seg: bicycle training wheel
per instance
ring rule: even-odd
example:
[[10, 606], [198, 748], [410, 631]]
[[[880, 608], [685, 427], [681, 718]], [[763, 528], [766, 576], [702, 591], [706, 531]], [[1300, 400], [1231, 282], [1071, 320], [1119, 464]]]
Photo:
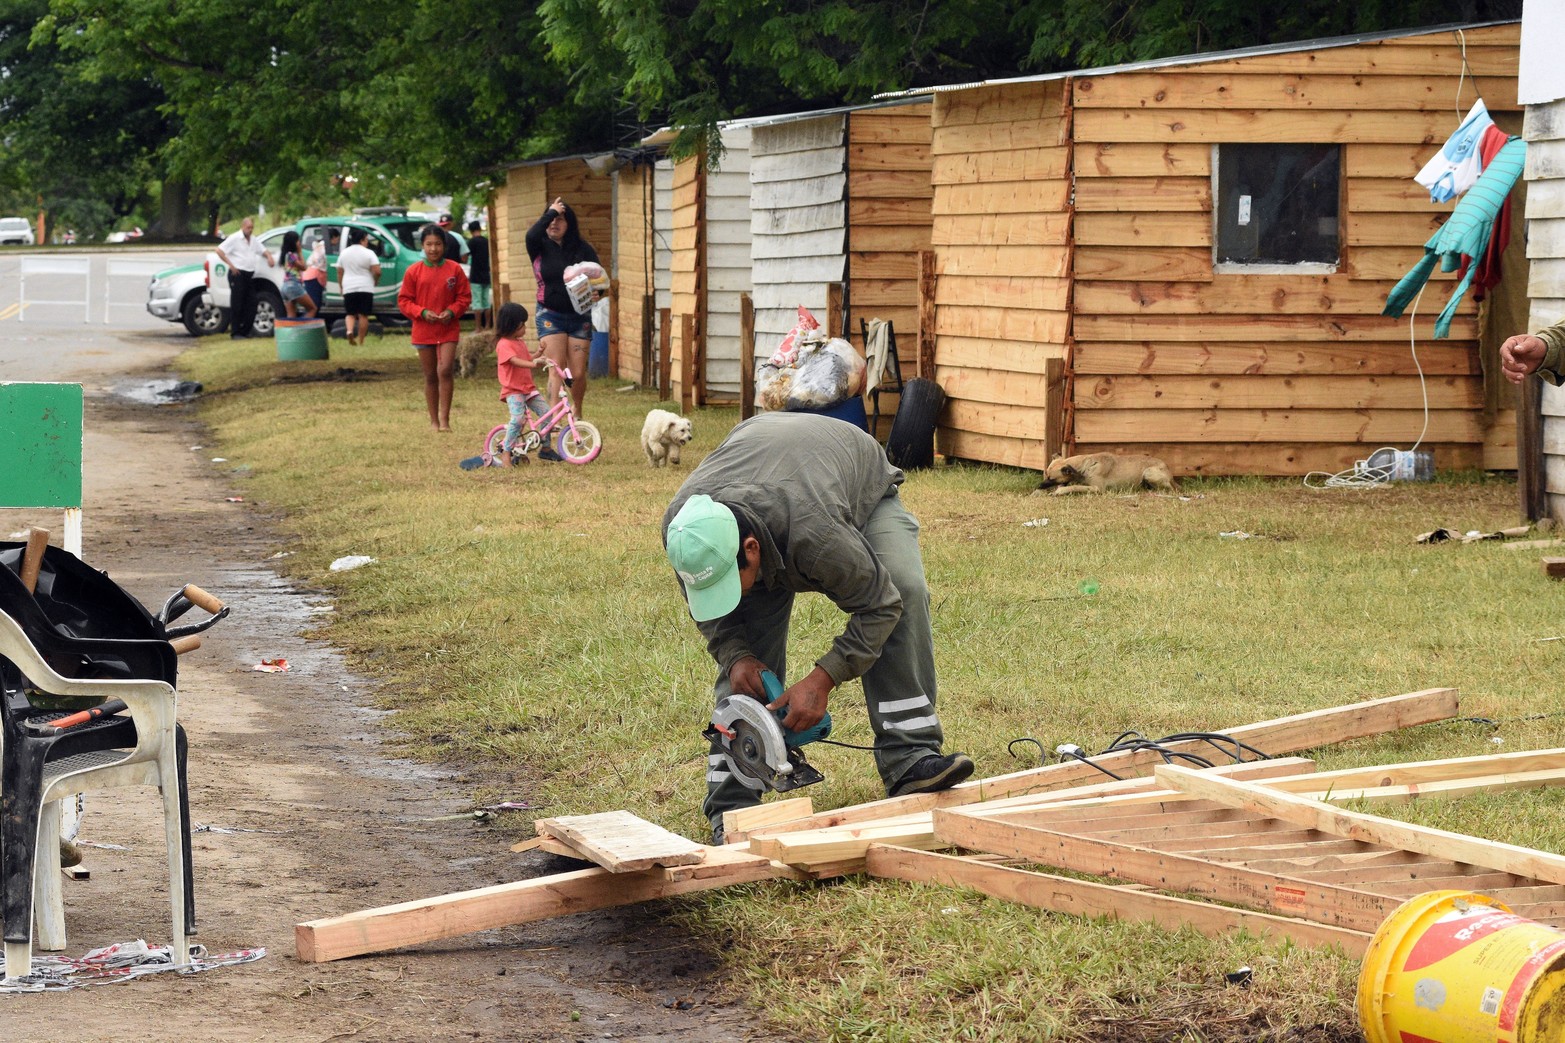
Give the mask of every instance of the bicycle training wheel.
[[576, 421], [574, 429], [568, 428], [561, 431], [557, 443], [558, 454], [567, 462], [579, 465], [586, 464], [598, 456], [602, 447], [601, 438], [597, 428], [589, 422]]
[[507, 425], [502, 424], [493, 427], [486, 437], [484, 444], [483, 456], [485, 463], [489, 464], [501, 457]]

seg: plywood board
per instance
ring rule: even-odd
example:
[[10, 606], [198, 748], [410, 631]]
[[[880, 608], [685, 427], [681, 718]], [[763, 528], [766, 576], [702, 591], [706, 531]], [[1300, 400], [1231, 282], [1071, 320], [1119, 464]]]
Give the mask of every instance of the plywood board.
[[1415, 377], [1333, 376], [1296, 376], [1282, 381], [1266, 375], [1216, 376], [1087, 376], [1077, 373], [1074, 402], [1079, 409], [1211, 409], [1254, 408], [1297, 410], [1316, 408], [1343, 409], [1422, 409], [1426, 398], [1431, 409], [1483, 409], [1482, 378], [1472, 376]]
[[657, 866], [687, 865], [703, 861], [704, 847], [625, 811], [614, 811], [578, 816], [563, 816], [537, 820], [534, 827], [539, 834], [551, 836], [568, 844], [588, 859], [615, 873], [637, 871]]
[[1422, 410], [1385, 410], [1365, 411], [1330, 409], [1290, 410], [1243, 409], [1203, 410], [1148, 409], [1119, 411], [1095, 410], [1077, 414], [1075, 431], [1080, 442], [1201, 442], [1286, 441], [1397, 444], [1418, 439], [1421, 431], [1429, 442], [1483, 442], [1482, 416], [1465, 411], [1431, 410], [1425, 427]]
[[1440, 343], [1421, 346], [1416, 364], [1406, 342], [1327, 344], [1305, 342], [1257, 343], [1230, 342], [1192, 343], [1165, 342], [1105, 343], [1077, 339], [1073, 359], [1077, 375], [1129, 373], [1239, 375], [1313, 375], [1358, 374], [1366, 376], [1417, 375], [1420, 366], [1429, 375], [1477, 375], [1480, 371], [1476, 350], [1468, 342]]

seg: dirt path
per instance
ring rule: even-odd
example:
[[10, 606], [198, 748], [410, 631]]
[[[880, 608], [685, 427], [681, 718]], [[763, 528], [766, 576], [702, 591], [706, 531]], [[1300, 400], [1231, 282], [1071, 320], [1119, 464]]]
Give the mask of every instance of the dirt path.
[[[69, 332], [76, 362], [0, 359], [0, 379], [86, 379], [88, 392], [85, 556], [154, 609], [184, 582], [195, 582], [227, 601], [234, 614], [181, 662], [180, 717], [190, 735], [191, 816], [198, 825], [194, 854], [201, 943], [215, 954], [264, 945], [269, 954], [258, 962], [185, 976], [168, 974], [60, 993], [0, 996], [4, 1040], [186, 1038], [214, 1041], [641, 1040], [711, 1041], [757, 1039], [755, 1014], [715, 998], [711, 957], [648, 909], [586, 915], [330, 964], [303, 965], [293, 957], [293, 925], [298, 921], [527, 877], [540, 871], [530, 858], [509, 853], [503, 834], [472, 821], [435, 819], [464, 812], [462, 778], [392, 759], [380, 745], [386, 723], [373, 709], [371, 684], [351, 672], [336, 651], [299, 636], [328, 603], [285, 585], [267, 565], [276, 548], [263, 518], [246, 505], [228, 503], [228, 472], [213, 463], [188, 407], [137, 407], [106, 392], [134, 375], [108, 372], [128, 363], [143, 367], [136, 379], [159, 377], [184, 340], [164, 333]], [[129, 846], [129, 851], [88, 848], [89, 880], [65, 882], [68, 954], [138, 937], [167, 942], [167, 898], [156, 798], [149, 792], [114, 793], [90, 800], [81, 839]], [[253, 672], [261, 657], [287, 657], [288, 674]], [[16, 512], [7, 512], [0, 533], [18, 527]]]

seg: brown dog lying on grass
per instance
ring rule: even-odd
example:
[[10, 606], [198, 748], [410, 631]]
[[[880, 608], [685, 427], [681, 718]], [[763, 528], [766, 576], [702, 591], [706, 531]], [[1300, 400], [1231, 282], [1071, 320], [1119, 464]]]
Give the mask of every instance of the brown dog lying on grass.
[[1174, 489], [1170, 472], [1162, 460], [1151, 456], [1099, 453], [1067, 457], [1056, 457], [1048, 466], [1045, 477], [1038, 487], [1038, 492], [1052, 490], [1054, 495], [1094, 492], [1135, 492], [1146, 488], [1170, 493]]
[[474, 331], [463, 334], [459, 340], [456, 355], [457, 371], [460, 376], [466, 378], [473, 377], [486, 357], [492, 358], [495, 350], [495, 334], [492, 330]]

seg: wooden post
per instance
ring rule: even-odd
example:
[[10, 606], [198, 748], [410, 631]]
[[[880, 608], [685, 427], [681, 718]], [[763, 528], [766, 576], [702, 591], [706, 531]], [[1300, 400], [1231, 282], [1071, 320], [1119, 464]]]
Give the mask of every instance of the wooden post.
[[828, 338], [841, 338], [844, 326], [843, 306], [844, 296], [844, 287], [842, 282], [832, 282], [827, 284], [827, 332]]
[[936, 275], [935, 268], [935, 255], [933, 251], [920, 251], [919, 256], [919, 317], [918, 340], [918, 376], [933, 380], [935, 368], [935, 321], [936, 317], [935, 298]]
[[1541, 410], [1542, 384], [1540, 380], [1528, 379], [1519, 386], [1517, 414], [1518, 487], [1522, 517], [1527, 521], [1536, 521], [1546, 516], [1547, 512], [1543, 443], [1543, 419]]
[[1052, 460], [1063, 452], [1064, 430], [1064, 410], [1065, 368], [1063, 359], [1051, 358], [1045, 360], [1045, 378], [1046, 400], [1044, 444], [1044, 461]]
[[501, 304], [509, 301], [508, 292], [502, 296], [501, 289], [508, 290], [508, 286], [503, 286], [498, 282], [501, 274], [495, 201], [493, 190], [486, 199], [486, 228], [490, 258], [491, 289], [490, 329], [493, 329], [496, 313]]
[[656, 312], [654, 295], [649, 293], [642, 296], [641, 307], [641, 363], [639, 382], [641, 386], [650, 388], [657, 386], [653, 370], [653, 330]]
[[740, 293], [740, 409], [741, 421], [754, 416], [754, 387], [755, 365], [754, 352], [755, 340], [753, 299], [749, 293]]
[[695, 332], [695, 317], [689, 314], [681, 315], [681, 332], [682, 342], [680, 380], [680, 389], [681, 413], [689, 413], [695, 403], [695, 383], [698, 378], [694, 344]]
[[659, 321], [659, 370], [658, 387], [660, 400], [668, 400], [671, 396], [672, 361], [671, 356], [671, 312], [669, 308], [658, 309]]
[[612, 279], [610, 283], [609, 299], [610, 303], [610, 321], [608, 355], [608, 377], [619, 377], [620, 319], [620, 279]]

